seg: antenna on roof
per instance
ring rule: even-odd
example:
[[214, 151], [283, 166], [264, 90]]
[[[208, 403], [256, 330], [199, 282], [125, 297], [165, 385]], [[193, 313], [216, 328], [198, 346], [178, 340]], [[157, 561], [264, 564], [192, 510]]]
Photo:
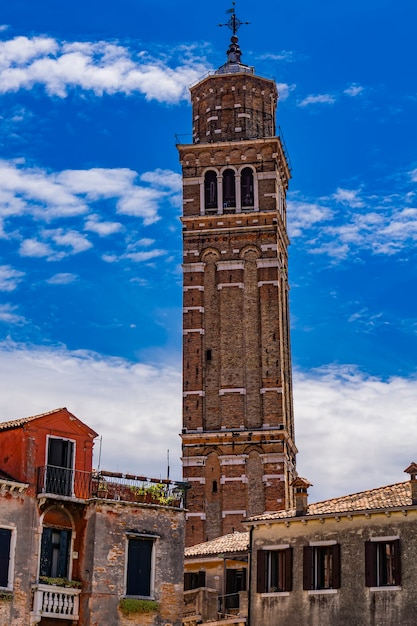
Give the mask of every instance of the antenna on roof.
[[99, 449], [98, 464], [97, 471], [100, 470], [101, 462], [102, 444], [102, 434], [99, 439]]

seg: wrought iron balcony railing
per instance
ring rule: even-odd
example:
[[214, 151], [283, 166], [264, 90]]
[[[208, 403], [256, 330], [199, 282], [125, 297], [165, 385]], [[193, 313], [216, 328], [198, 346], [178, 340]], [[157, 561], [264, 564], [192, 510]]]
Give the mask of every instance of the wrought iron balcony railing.
[[87, 499], [91, 497], [92, 489], [92, 473], [73, 469], [49, 465], [37, 468], [37, 493], [46, 494], [52, 494], [60, 496], [71, 497], [83, 499]]
[[164, 506], [183, 507], [184, 503], [187, 485], [183, 483], [157, 479], [141, 476], [104, 471], [97, 471], [89, 472], [49, 465], [37, 467], [37, 493], [42, 494], [81, 499], [97, 498], [111, 500], [153, 504]]

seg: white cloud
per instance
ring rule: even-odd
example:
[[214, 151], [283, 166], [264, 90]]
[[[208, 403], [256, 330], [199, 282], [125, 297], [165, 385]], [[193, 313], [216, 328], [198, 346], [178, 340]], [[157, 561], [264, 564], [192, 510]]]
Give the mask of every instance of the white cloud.
[[333, 104], [337, 101], [334, 95], [328, 94], [321, 94], [317, 95], [310, 95], [308, 96], [298, 103], [298, 107], [305, 107], [310, 105], [319, 104]]
[[401, 194], [367, 194], [364, 189], [350, 189], [339, 187], [331, 196], [320, 198], [319, 202], [309, 201], [302, 202], [290, 200], [288, 204], [288, 227], [291, 237], [302, 237], [306, 240], [305, 247], [308, 252], [315, 254], [324, 254], [337, 260], [348, 258], [354, 248], [356, 257], [360, 252], [367, 251], [375, 255], [394, 255], [408, 247], [414, 247], [417, 242], [417, 208], [408, 205], [414, 200], [414, 195], [405, 191]]
[[86, 230], [94, 232], [102, 237], [108, 236], [116, 233], [123, 229], [123, 225], [119, 222], [101, 221], [99, 215], [94, 214], [89, 216], [85, 223], [84, 228]]
[[[113, 200], [117, 213], [142, 218], [144, 225], [150, 225], [159, 219], [158, 211], [162, 202], [166, 201], [177, 206], [181, 185], [181, 176], [170, 170], [158, 170], [144, 173], [139, 177], [138, 173], [127, 168], [108, 169], [94, 168], [87, 170], [66, 170], [59, 172], [52, 172], [39, 168], [26, 168], [23, 163], [0, 161], [0, 211], [1, 225], [0, 236], [7, 237], [8, 219], [29, 215], [37, 221], [49, 221], [67, 218], [74, 218], [88, 213], [90, 208], [105, 200]], [[124, 230], [120, 222], [101, 218], [99, 212], [88, 214], [84, 226], [85, 230], [95, 233], [102, 237], [111, 235]], [[49, 256], [50, 252], [45, 245], [35, 245], [35, 241], [42, 238], [32, 236], [22, 247], [23, 254], [27, 256]], [[14, 234], [15, 221], [11, 229]], [[74, 247], [80, 251], [78, 244]]]
[[19, 250], [19, 254], [24, 257], [50, 257], [53, 255], [53, 251], [50, 245], [33, 238], [29, 238], [31, 239], [26, 239], [21, 242]]
[[69, 249], [69, 254], [76, 254], [87, 250], [92, 247], [91, 242], [85, 237], [78, 232], [73, 230], [64, 231], [61, 227], [60, 229], [48, 230], [44, 230], [43, 233], [44, 237], [52, 239], [57, 246], [63, 247]]
[[[14, 419], [65, 406], [103, 436], [102, 468], [164, 477], [166, 469], [166, 450], [170, 451], [173, 478], [181, 478], [179, 433], [181, 429], [181, 378], [180, 363], [168, 364], [132, 363], [122, 359], [108, 358], [92, 353], [19, 345], [6, 342], [0, 344], [0, 415], [2, 420]], [[415, 456], [415, 443], [417, 436], [417, 379], [396, 377], [385, 380], [368, 376], [352, 367], [330, 366], [309, 373], [296, 371], [294, 379], [296, 443], [299, 450], [297, 470], [315, 485], [310, 491], [311, 501], [340, 495], [399, 481], [404, 478], [403, 470]]]
[[340, 203], [349, 205], [349, 206], [354, 208], [363, 207], [365, 203], [358, 196], [360, 190], [351, 190], [340, 188], [339, 187], [333, 195], [333, 198]]
[[2, 265], [0, 268], [0, 291], [8, 292], [13, 291], [16, 289], [24, 274], [23, 272], [16, 270], [9, 265]]
[[156, 187], [160, 187], [167, 188], [173, 191], [182, 191], [182, 178], [180, 174], [169, 170], [165, 170], [158, 168], [154, 171], [144, 173], [140, 176], [140, 180], [146, 182], [153, 184]]
[[416, 457], [417, 421], [417, 379], [395, 377], [385, 380], [368, 376], [352, 367], [330, 366], [308, 373], [296, 371], [294, 378], [296, 441], [300, 453], [298, 457], [298, 471], [315, 485], [310, 491], [312, 501], [345, 494], [404, 480], [403, 469]]
[[409, 172], [410, 177], [413, 182], [417, 182], [417, 168]]
[[166, 254], [166, 250], [153, 249], [155, 250], [145, 251], [131, 252], [126, 254], [125, 257], [135, 262], [142, 262], [150, 260], [161, 256]]
[[282, 50], [280, 53], [265, 53], [257, 57], [262, 60], [281, 61], [291, 62], [295, 60], [297, 56], [293, 51]]
[[28, 38], [21, 36], [8, 41], [0, 42], [0, 93], [14, 92], [22, 89], [30, 90], [37, 85], [42, 86], [49, 95], [64, 98], [70, 89], [76, 88], [93, 92], [97, 95], [121, 93], [127, 94], [140, 93], [148, 100], [175, 103], [188, 98], [188, 87], [210, 68], [200, 59], [193, 61], [190, 51], [182, 56], [182, 61], [170, 67], [165, 60], [154, 58], [146, 53], [136, 55], [125, 47], [102, 41], [96, 42], [60, 42], [51, 38], [41, 37]]
[[344, 94], [350, 97], [355, 97], [359, 95], [364, 92], [364, 87], [356, 83], [353, 83], [343, 91]]
[[[181, 479], [179, 433], [181, 429], [181, 379], [180, 366], [133, 363], [120, 359], [103, 357], [93, 353], [71, 352], [64, 349], [29, 348], [10, 343], [2, 343], [0, 347], [0, 417], [2, 421], [36, 414], [64, 406], [103, 436], [102, 453], [102, 468], [165, 478], [167, 449], [171, 450], [171, 478]], [[97, 464], [98, 443], [95, 458]]]
[[300, 236], [303, 232], [324, 221], [330, 220], [333, 215], [331, 209], [316, 203], [312, 203], [292, 200], [289, 200], [287, 205], [288, 219], [288, 230], [290, 237], [295, 237]]
[[46, 280], [47, 283], [53, 285], [64, 285], [72, 283], [76, 281], [77, 279], [77, 275], [70, 273], [57, 273]]
[[7, 324], [18, 325], [25, 323], [25, 319], [16, 312], [18, 307], [7, 303], [5, 304], [0, 304], [0, 323], [2, 322]]
[[280, 100], [283, 101], [287, 99], [289, 97], [290, 93], [296, 89], [296, 85], [294, 84], [282, 83], [277, 83], [277, 87]]
[[[78, 232], [73, 230], [68, 230], [60, 229], [42, 230], [39, 235], [41, 239], [32, 238], [23, 240], [20, 245], [19, 254], [24, 257], [36, 257], [41, 258], [45, 257], [49, 261], [55, 260], [60, 260], [70, 255], [77, 254], [85, 251], [92, 247], [91, 243], [88, 239]], [[54, 246], [49, 242], [53, 242]]]

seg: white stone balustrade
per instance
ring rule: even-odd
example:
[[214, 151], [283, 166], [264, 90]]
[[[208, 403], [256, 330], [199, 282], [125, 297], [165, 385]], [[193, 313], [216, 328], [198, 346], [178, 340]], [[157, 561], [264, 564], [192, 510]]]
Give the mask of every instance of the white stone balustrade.
[[33, 609], [31, 617], [31, 624], [39, 623], [42, 617], [58, 619], [69, 619], [74, 621], [79, 619], [79, 597], [81, 589], [67, 588], [51, 585], [39, 584], [33, 587], [34, 594]]

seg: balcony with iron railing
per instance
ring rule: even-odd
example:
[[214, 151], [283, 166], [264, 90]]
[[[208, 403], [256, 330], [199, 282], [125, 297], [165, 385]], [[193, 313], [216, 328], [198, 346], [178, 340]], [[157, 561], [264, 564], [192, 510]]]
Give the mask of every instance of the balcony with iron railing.
[[47, 465], [37, 468], [37, 494], [46, 497], [51, 497], [55, 499], [85, 500], [95, 498], [117, 501], [140, 503], [183, 508], [187, 484], [180, 482], [101, 470], [89, 472], [68, 468]]

